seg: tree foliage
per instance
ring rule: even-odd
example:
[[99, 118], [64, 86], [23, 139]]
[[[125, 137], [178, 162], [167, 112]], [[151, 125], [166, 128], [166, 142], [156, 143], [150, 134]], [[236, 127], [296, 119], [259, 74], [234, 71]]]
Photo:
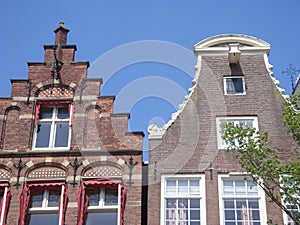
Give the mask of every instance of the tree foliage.
[[[275, 148], [268, 147], [268, 133], [261, 133], [254, 128], [250, 128], [242, 124], [238, 125], [229, 122], [221, 124], [222, 132], [222, 138], [227, 142], [229, 151], [234, 151], [237, 158], [241, 166], [249, 175], [264, 191], [271, 201], [277, 205], [293, 220], [295, 225], [300, 225], [300, 215], [297, 211], [300, 207], [300, 168], [299, 155], [295, 155], [294, 161], [290, 162], [283, 162], [280, 158], [280, 156]], [[298, 145], [300, 144], [300, 114], [299, 95], [295, 96], [292, 96], [290, 102], [285, 103], [284, 122], [288, 129], [288, 130], [293, 136]]]

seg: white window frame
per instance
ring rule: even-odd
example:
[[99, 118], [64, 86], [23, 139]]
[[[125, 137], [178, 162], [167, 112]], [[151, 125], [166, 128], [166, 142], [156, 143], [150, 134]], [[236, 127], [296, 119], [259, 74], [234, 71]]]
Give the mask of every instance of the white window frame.
[[[218, 175], [218, 182], [219, 202], [220, 224], [221, 225], [225, 225], [224, 205], [223, 190], [223, 181], [224, 179], [235, 180], [245, 180], [245, 176], [243, 176], [241, 172], [240, 174], [222, 174]], [[248, 195], [227, 197], [230, 198], [234, 198], [249, 199], [253, 198], [256, 199], [258, 198], [259, 206], [260, 220], [260, 224], [263, 225], [267, 223], [267, 218], [266, 203], [265, 194], [262, 188], [258, 185], [257, 184], [258, 196], [250, 196]], [[249, 180], [253, 180], [250, 178], [249, 176]]]
[[121, 201], [121, 186], [119, 183], [117, 191], [118, 197], [118, 201], [116, 205], [107, 206], [106, 207], [104, 203], [105, 195], [105, 188], [100, 188], [98, 191], [100, 192], [99, 205], [97, 206], [88, 206], [87, 209], [87, 214], [90, 212], [100, 212], [98, 213], [105, 212], [116, 212], [117, 214], [117, 224], [119, 225], [120, 223], [120, 219], [121, 207], [120, 209]]
[[258, 121], [257, 116], [228, 116], [226, 117], [216, 117], [216, 123], [217, 137], [217, 141], [218, 149], [226, 149], [228, 146], [224, 141], [222, 138], [221, 129], [221, 124], [224, 122], [231, 122], [235, 125], [239, 123], [241, 121], [252, 121], [252, 127], [256, 129], [258, 132], [259, 128], [258, 125]]
[[[170, 197], [165, 195], [166, 187], [166, 183], [167, 179], [193, 179], [198, 178], [200, 182], [200, 191], [199, 195], [195, 195], [194, 198], [200, 198], [200, 224], [202, 225], [206, 225], [206, 197], [205, 192], [206, 194], [205, 185], [205, 175], [203, 174], [178, 174], [174, 175], [168, 174], [166, 174], [161, 176], [161, 212], [160, 225], [165, 225], [165, 199]], [[190, 196], [186, 195], [188, 196], [177, 196], [177, 198], [181, 198], [179, 197], [191, 199], [194, 197]]]
[[[289, 221], [289, 216], [283, 211], [282, 210], [283, 214], [284, 222], [285, 225], [290, 224], [295, 224], [293, 223], [288, 223], [292, 221]], [[284, 195], [282, 199], [281, 198], [282, 203], [286, 208], [288, 204], [288, 202], [285, 203], [284, 200]], [[299, 199], [300, 202], [300, 193], [299, 195], [295, 195], [294, 197]], [[281, 176], [283, 177], [287, 177], [290, 175], [285, 175], [287, 174], [283, 175]], [[298, 212], [300, 213], [300, 208], [298, 208]], [[289, 211], [291, 211], [290, 209]]]
[[[245, 79], [244, 76], [226, 76], [223, 78], [224, 90], [225, 95], [245, 95], [246, 93]], [[234, 78], [241, 78], [243, 83], [243, 92], [241, 93], [227, 93], [227, 84], [226, 79], [231, 79]]]
[[[59, 119], [55, 117], [58, 115], [58, 108], [65, 108], [63, 107], [58, 107], [54, 106], [46, 107], [44, 108], [52, 108], [52, 118], [46, 119], [38, 119], [38, 123], [35, 127], [34, 131], [33, 144], [33, 150], [68, 150], [70, 149], [71, 135], [71, 119], [73, 115], [72, 114], [73, 108], [72, 110], [73, 105], [71, 103], [69, 113], [69, 118], [65, 119]], [[64, 123], [69, 125], [69, 131], [68, 142], [66, 147], [54, 147], [55, 141], [56, 130], [56, 126], [54, 126], [58, 123]], [[46, 124], [51, 124], [50, 132], [49, 145], [48, 147], [34, 147], [36, 146], [37, 134], [38, 125], [43, 123]], [[67, 105], [64, 107], [68, 107]], [[42, 110], [43, 106], [41, 106]]]
[[[28, 213], [29, 214], [50, 214], [55, 212], [59, 215], [58, 216], [59, 225], [62, 225], [63, 221], [62, 220], [62, 212], [64, 196], [64, 190], [65, 186], [63, 184], [61, 187], [59, 200], [58, 203], [60, 202], [60, 212], [58, 211], [59, 209], [59, 207], [48, 207], [48, 204], [49, 190], [46, 189], [42, 191], [43, 193], [42, 207], [33, 207], [29, 208]], [[30, 200], [31, 202], [31, 199]]]

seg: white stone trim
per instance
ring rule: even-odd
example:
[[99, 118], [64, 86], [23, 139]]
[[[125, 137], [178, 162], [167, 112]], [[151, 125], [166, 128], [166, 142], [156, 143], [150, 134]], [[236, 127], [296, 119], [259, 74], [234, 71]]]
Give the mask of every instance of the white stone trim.
[[[26, 97], [19, 96], [16, 96], [12, 97], [12, 100], [15, 101], [27, 101], [28, 98]], [[34, 101], [35, 99], [35, 97], [31, 97], [30, 96], [29, 101]]]
[[217, 44], [229, 42], [231, 43], [233, 42], [246, 44], [254, 47], [263, 48], [269, 48], [270, 50], [270, 44], [260, 39], [248, 35], [240, 34], [223, 34], [219, 35], [207, 38], [199, 42], [195, 45], [195, 51], [199, 50], [197, 49], [207, 48], [213, 45], [217, 45]]
[[267, 54], [264, 54], [264, 60], [266, 68], [272, 80], [277, 88], [279, 92], [282, 96], [284, 99], [284, 100], [288, 101], [290, 96], [285, 94], [285, 89], [284, 89], [280, 87], [280, 83], [273, 75], [275, 74], [271, 71], [273, 67], [274, 66], [270, 64], [269, 61]]
[[82, 165], [85, 167], [91, 164], [90, 163], [86, 158], [86, 160], [82, 161]]
[[42, 87], [43, 87], [43, 83], [41, 82], [37, 84], [36, 83], [36, 88], [39, 89]]
[[[81, 100], [97, 100], [98, 98], [98, 96], [96, 95], [83, 95], [81, 98]], [[74, 101], [79, 101], [80, 100], [80, 96], [75, 96], [74, 99]]]
[[32, 161], [28, 161], [26, 164], [27, 167], [29, 168], [33, 166], [34, 164]]
[[78, 85], [77, 84], [73, 82], [72, 81], [69, 85], [69, 87], [74, 88]]
[[33, 119], [34, 117], [34, 115], [30, 114], [22, 114], [24, 115], [20, 115], [19, 118], [20, 119]]

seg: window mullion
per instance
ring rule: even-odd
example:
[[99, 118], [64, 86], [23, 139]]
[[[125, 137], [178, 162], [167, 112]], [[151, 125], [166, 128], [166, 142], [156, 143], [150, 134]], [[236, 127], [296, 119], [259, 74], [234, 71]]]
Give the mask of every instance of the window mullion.
[[42, 208], [47, 208], [48, 206], [49, 191], [47, 190], [46, 189], [43, 193], [43, 197]]

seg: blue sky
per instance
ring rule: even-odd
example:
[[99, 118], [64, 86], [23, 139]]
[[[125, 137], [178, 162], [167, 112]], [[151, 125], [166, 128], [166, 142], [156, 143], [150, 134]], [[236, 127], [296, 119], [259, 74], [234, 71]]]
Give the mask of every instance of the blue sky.
[[[147, 40], [155, 40], [159, 43], [167, 42], [177, 46], [192, 54], [194, 44], [208, 37], [220, 34], [231, 33], [245, 34], [257, 37], [271, 44], [270, 62], [274, 67], [275, 76], [287, 93], [291, 93], [291, 84], [289, 78], [281, 73], [291, 64], [299, 70], [300, 35], [299, 20], [300, 0], [281, 1], [277, 0], [227, 1], [221, 0], [199, 1], [201, 0], [175, 1], [164, 0], [142, 1], [135, 0], [129, 1], [106, 1], [98, 0], [82, 1], [72, 0], [66, 1], [59, 0], [48, 1], [34, 0], [30, 1], [5, 1], [1, 3], [0, 23], [1, 27], [0, 41], [1, 45], [0, 64], [0, 96], [10, 96], [10, 79], [27, 79], [27, 61], [43, 61], [43, 44], [54, 44], [54, 30], [60, 22], [64, 20], [66, 27], [70, 29], [68, 44], [77, 44], [76, 61], [90, 61], [93, 72], [89, 77], [106, 77], [101, 95], [117, 95], [115, 111], [121, 112], [125, 109], [131, 112], [130, 130], [142, 130], [146, 133], [148, 124], [155, 122], [161, 125], [171, 119], [171, 113], [176, 111], [178, 103], [182, 102], [183, 98], [188, 92], [192, 79], [188, 71], [184, 71], [176, 66], [167, 63], [154, 60], [150, 62], [137, 62], [121, 66], [112, 74], [107, 74], [99, 68], [95, 69], [95, 63], [99, 57], [109, 54], [113, 49], [118, 50], [122, 46], [132, 43], [143, 43]], [[124, 107], [117, 100], [122, 98], [122, 103], [126, 105], [125, 96], [131, 91], [136, 101]], [[155, 96], [155, 90], [166, 90], [167, 94], [161, 93]], [[195, 61], [189, 59], [188, 65], [193, 65]], [[139, 53], [147, 56], [147, 52]]]

